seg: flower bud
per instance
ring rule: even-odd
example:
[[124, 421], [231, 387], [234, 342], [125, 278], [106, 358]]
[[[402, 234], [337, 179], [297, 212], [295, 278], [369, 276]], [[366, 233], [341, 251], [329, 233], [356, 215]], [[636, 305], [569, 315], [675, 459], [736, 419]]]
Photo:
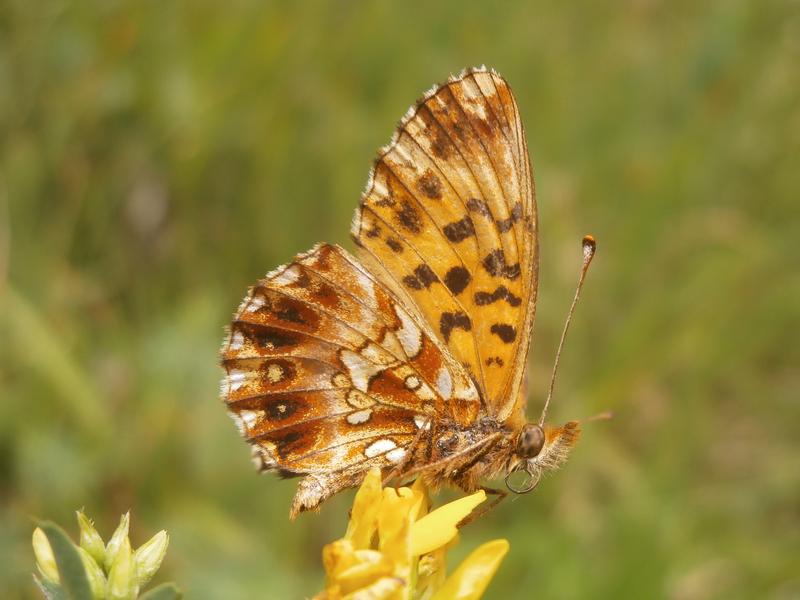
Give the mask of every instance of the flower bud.
[[103, 565], [106, 551], [104, 542], [91, 521], [82, 511], [76, 511], [77, 518], [80, 530], [80, 546], [95, 560], [98, 565]]
[[33, 548], [38, 568], [42, 576], [47, 580], [53, 583], [59, 583], [60, 581], [58, 570], [54, 555], [48, 539], [45, 533], [38, 527], [33, 531], [32, 542]]
[[135, 564], [129, 540], [126, 534], [122, 539], [122, 543], [118, 548], [108, 576], [106, 596], [107, 600], [131, 600], [137, 597], [139, 587], [137, 582]]
[[129, 550], [131, 545], [128, 540], [129, 524], [129, 511], [122, 516], [118, 527], [113, 534], [105, 549], [104, 564], [106, 572], [110, 572], [112, 566], [116, 560], [116, 556], [124, 542], [122, 541], [127, 541]]
[[134, 555], [134, 560], [136, 567], [136, 574], [140, 588], [147, 584], [160, 567], [166, 553], [169, 542], [169, 537], [166, 531], [162, 530], [156, 534], [147, 542], [138, 548]]
[[103, 600], [105, 597], [105, 593], [107, 581], [104, 573], [102, 569], [88, 551], [81, 547], [77, 547], [78, 552], [82, 560], [93, 598], [97, 600]]

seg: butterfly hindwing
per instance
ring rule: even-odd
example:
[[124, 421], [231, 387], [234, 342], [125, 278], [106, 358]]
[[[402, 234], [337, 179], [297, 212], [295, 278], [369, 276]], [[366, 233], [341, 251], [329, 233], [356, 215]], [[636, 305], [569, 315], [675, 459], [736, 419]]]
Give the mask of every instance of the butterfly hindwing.
[[[474, 419], [479, 405], [478, 391], [465, 372], [400, 304], [393, 294], [373, 278], [345, 251], [337, 246], [321, 245], [270, 274], [251, 289], [235, 316], [221, 354], [226, 372], [222, 392], [228, 408], [244, 437], [253, 445], [255, 457], [262, 470], [277, 470], [285, 474], [310, 476], [296, 498], [292, 513], [315, 506], [326, 497], [357, 480], [359, 475], [372, 466], [389, 468], [402, 462], [421, 429], [435, 418], [448, 418], [465, 423]], [[313, 483], [338, 472], [323, 488]]]

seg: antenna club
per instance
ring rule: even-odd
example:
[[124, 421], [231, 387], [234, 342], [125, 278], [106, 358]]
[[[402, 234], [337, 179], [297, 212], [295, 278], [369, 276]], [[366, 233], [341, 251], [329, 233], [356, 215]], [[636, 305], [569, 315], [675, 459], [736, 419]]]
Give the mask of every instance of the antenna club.
[[591, 235], [585, 235], [582, 240], [583, 253], [584, 259], [584, 264], [588, 265], [591, 261], [595, 253], [597, 245], [595, 238]]

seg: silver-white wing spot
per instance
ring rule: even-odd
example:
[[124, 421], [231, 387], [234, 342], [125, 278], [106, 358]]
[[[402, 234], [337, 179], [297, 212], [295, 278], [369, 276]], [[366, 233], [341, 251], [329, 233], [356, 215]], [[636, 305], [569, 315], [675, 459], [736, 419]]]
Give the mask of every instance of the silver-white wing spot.
[[444, 366], [439, 369], [437, 376], [436, 385], [437, 390], [442, 398], [449, 399], [451, 396], [453, 388], [453, 384], [451, 375], [448, 369]]
[[422, 339], [422, 332], [406, 311], [396, 305], [395, 312], [403, 325], [395, 332], [405, 353], [411, 359], [417, 356], [421, 349]]
[[406, 455], [406, 448], [396, 448], [386, 453], [386, 458], [391, 462], [396, 464], [402, 462]]
[[294, 283], [299, 279], [301, 273], [297, 265], [292, 264], [270, 280], [274, 284], [284, 286]]
[[353, 385], [357, 389], [365, 393], [368, 391], [368, 386], [371, 379], [376, 375], [385, 370], [386, 366], [377, 365], [367, 360], [359, 353], [348, 350], [342, 350], [340, 354], [341, 359], [347, 368]]
[[381, 438], [371, 444], [365, 448], [364, 453], [369, 459], [382, 454], [386, 453], [396, 448], [396, 444], [393, 440], [386, 438]]
[[237, 369], [231, 369], [228, 374], [227, 380], [229, 387], [230, 391], [235, 391], [242, 387], [245, 384], [247, 375], [245, 371]]
[[354, 412], [350, 414], [346, 417], [347, 422], [353, 425], [363, 424], [369, 420], [372, 414], [372, 409], [367, 408], [359, 411]]
[[263, 411], [249, 410], [240, 410], [239, 414], [244, 424], [249, 429], [254, 428], [263, 416]]
[[239, 350], [243, 347], [244, 343], [244, 337], [241, 331], [236, 330], [231, 337], [229, 349], [232, 350]]

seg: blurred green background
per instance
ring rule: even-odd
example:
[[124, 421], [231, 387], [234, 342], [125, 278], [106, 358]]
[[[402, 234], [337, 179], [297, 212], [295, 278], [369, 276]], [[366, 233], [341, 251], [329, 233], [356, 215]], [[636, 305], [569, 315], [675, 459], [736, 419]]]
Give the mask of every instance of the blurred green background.
[[541, 223], [542, 281], [533, 356], [531, 414], [539, 412], [555, 347], [577, 274], [582, 234], [592, 232], [600, 246], [566, 349], [552, 417], [562, 421], [613, 408], [615, 420], [589, 426], [567, 467], [527, 496], [516, 498], [465, 531], [454, 560], [484, 540], [507, 536], [512, 548], [487, 598], [800, 598], [800, 348], [800, 278], [797, 264], [800, 229], [800, 6], [796, 1], [628, 2], [601, 9], [597, 3], [444, 3], [78, 2], [6, 0], [0, 10], [0, 569], [3, 598], [32, 598], [32, 517], [56, 519], [75, 533], [73, 511], [82, 506], [108, 536], [122, 511], [132, 508], [134, 544], [167, 527], [173, 540], [160, 580], [175, 579], [194, 598], [301, 598], [322, 586], [320, 547], [343, 532], [350, 493], [290, 525], [286, 515], [295, 483], [257, 475], [219, 399], [217, 353], [225, 325], [249, 283], [321, 239], [351, 247], [347, 228], [376, 149], [387, 142], [397, 119], [424, 89], [468, 65], [490, 64], [508, 78], [518, 98], [535, 167]]

